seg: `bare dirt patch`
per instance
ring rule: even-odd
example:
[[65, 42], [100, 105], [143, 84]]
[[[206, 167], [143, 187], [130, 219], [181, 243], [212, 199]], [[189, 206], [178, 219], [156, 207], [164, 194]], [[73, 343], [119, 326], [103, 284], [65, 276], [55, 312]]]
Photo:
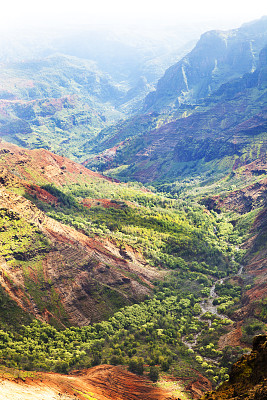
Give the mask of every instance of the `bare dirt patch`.
[[74, 399], [91, 400], [176, 400], [177, 398], [172, 396], [169, 391], [157, 387], [144, 378], [138, 376], [122, 369], [122, 368], [109, 365], [102, 365], [93, 368], [68, 375], [64, 375], [51, 373], [35, 373], [35, 378], [26, 377], [25, 381], [19, 380], [10, 380], [2, 379], [0, 382], [0, 400], [72, 400]]

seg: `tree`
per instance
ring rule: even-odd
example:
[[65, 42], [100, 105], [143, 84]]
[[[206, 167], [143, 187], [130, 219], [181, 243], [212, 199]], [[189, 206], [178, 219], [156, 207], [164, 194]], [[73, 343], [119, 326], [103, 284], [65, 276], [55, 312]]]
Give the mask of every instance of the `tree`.
[[157, 382], [159, 378], [159, 369], [155, 366], [151, 366], [149, 372], [149, 376], [150, 380], [154, 381], [152, 382]]
[[142, 375], [144, 370], [144, 359], [140, 357], [134, 357], [130, 359], [129, 364], [129, 371], [135, 373], [139, 375]]

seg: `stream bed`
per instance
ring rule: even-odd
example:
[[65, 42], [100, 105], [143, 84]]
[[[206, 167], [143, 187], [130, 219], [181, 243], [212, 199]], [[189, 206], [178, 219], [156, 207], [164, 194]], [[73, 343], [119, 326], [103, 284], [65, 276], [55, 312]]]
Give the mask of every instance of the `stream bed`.
[[[199, 320], [203, 320], [207, 321], [210, 328], [212, 324], [211, 319], [206, 318], [202, 319], [202, 316], [206, 313], [214, 314], [217, 318], [231, 320], [228, 316], [218, 313], [217, 306], [213, 304], [214, 299], [218, 297], [215, 290], [217, 284], [223, 284], [225, 280], [229, 279], [229, 277], [224, 278], [216, 280], [213, 284], [210, 289], [209, 297], [203, 300], [200, 304], [201, 309], [201, 313], [195, 317]], [[182, 341], [189, 349], [194, 350], [197, 344], [197, 339], [202, 334], [202, 330], [193, 335], [193, 340], [188, 341], [185, 336], [182, 337]], [[203, 360], [210, 363], [217, 364], [216, 360], [204, 356], [200, 356], [204, 359]], [[236, 276], [240, 276], [243, 271], [243, 265], [241, 265], [238, 272], [237, 272]]]

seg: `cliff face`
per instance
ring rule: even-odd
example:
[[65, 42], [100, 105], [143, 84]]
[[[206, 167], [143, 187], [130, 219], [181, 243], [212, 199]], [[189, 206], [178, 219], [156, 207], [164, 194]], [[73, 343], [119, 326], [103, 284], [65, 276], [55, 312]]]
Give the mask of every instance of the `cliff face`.
[[[266, 193], [267, 195], [266, 178], [264, 178], [251, 185], [245, 186], [240, 189], [204, 199], [203, 202], [209, 210], [232, 212], [244, 221], [250, 219], [252, 214], [252, 220], [249, 231], [240, 247], [245, 253], [242, 259], [242, 274], [240, 275], [238, 284], [240, 284], [247, 288], [243, 293], [241, 301], [232, 316], [235, 322], [233, 329], [219, 339], [219, 346], [222, 348], [235, 345], [244, 346], [248, 339], [244, 332], [248, 331], [247, 324], [260, 320], [265, 320], [260, 317], [264, 315], [264, 310], [267, 293], [267, 249], [266, 245], [267, 225], [267, 211], [266, 206], [267, 202]], [[266, 169], [265, 158], [258, 160], [239, 169], [243, 182], [255, 174], [256, 176]], [[232, 221], [234, 225], [236, 221]]]
[[266, 335], [256, 336], [254, 340], [252, 352], [248, 355], [243, 356], [238, 362], [233, 365], [230, 375], [229, 380], [221, 385], [215, 392], [208, 393], [201, 399], [210, 400], [219, 400], [233, 399], [237, 400], [241, 399], [252, 400], [262, 400], [267, 398], [267, 339]]
[[250, 72], [255, 69], [259, 52], [266, 43], [267, 31], [267, 20], [264, 18], [253, 23], [242, 26], [241, 28], [225, 32], [221, 31], [211, 31], [202, 35], [199, 41], [193, 50], [179, 62], [168, 69], [163, 77], [159, 80], [156, 91], [149, 94], [145, 99], [144, 108], [145, 111], [161, 111], [179, 107], [182, 103], [189, 104], [196, 104], [202, 98], [206, 97], [217, 89], [221, 84]]
[[[261, 51], [259, 66], [253, 73], [246, 74], [241, 78], [221, 86], [219, 90], [208, 97], [203, 104], [194, 110], [185, 107], [185, 112], [183, 116], [156, 129], [144, 133], [121, 146], [120, 150], [116, 152], [113, 162], [113, 167], [124, 166], [110, 171], [115, 176], [126, 179], [133, 176], [142, 182], [159, 181], [172, 181], [190, 176], [200, 176], [207, 178], [221, 176], [242, 165], [248, 164], [261, 157], [266, 156], [267, 102], [267, 88], [265, 79], [267, 62], [266, 57], [266, 47]], [[109, 167], [111, 163], [109, 159]]]
[[[207, 198], [203, 201], [208, 209], [212, 209], [218, 211], [222, 210], [229, 211], [229, 210], [234, 211], [240, 214], [245, 214], [251, 211], [266, 205], [267, 203], [267, 178], [264, 178], [253, 184], [238, 190], [230, 192], [225, 195], [220, 195]], [[261, 171], [265, 171], [266, 165]]]

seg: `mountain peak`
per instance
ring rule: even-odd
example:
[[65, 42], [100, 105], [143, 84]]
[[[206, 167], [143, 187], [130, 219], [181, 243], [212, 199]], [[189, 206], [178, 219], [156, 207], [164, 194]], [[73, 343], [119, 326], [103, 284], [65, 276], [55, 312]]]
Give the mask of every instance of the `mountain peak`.
[[200, 100], [206, 97], [219, 88], [219, 86], [228, 81], [242, 76], [243, 74], [251, 72], [256, 68], [258, 57], [261, 50], [266, 44], [267, 38], [267, 19], [263, 18], [247, 26], [227, 31], [213, 30], [203, 34], [193, 50], [181, 60], [166, 71], [164, 76], [159, 80], [156, 91], [149, 94], [144, 101], [144, 111], [163, 111], [176, 109], [182, 104], [198, 104]]

